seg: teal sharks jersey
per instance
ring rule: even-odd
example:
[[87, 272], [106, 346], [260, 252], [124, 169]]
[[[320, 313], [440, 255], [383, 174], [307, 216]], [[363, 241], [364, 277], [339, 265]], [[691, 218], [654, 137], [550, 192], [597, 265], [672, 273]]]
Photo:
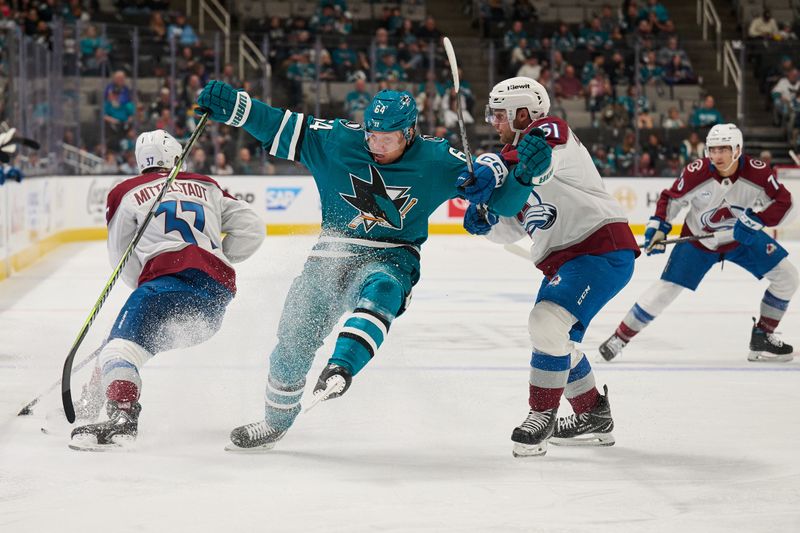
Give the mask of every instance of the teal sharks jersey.
[[[303, 163], [314, 177], [320, 195], [322, 210], [322, 235], [410, 245], [417, 248], [428, 238], [428, 218], [443, 202], [460, 195], [455, 183], [458, 175], [466, 169], [465, 154], [450, 145], [444, 139], [418, 136], [399, 160], [389, 164], [379, 164], [374, 161], [366, 147], [363, 125], [342, 119], [324, 120], [287, 110], [277, 109], [253, 99], [253, 106], [244, 129], [261, 142], [270, 155]], [[512, 190], [498, 196], [498, 202], [489, 202], [494, 212], [517, 214], [531, 190], [509, 178], [503, 186]]]

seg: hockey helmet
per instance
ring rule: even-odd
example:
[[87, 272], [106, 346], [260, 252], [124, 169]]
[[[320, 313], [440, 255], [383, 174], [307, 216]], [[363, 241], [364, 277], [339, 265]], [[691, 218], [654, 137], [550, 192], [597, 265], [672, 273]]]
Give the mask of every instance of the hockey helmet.
[[385, 137], [379, 134], [388, 132], [401, 131], [403, 140], [407, 142], [413, 139], [413, 131], [416, 126], [417, 116], [416, 102], [410, 93], [406, 91], [382, 90], [375, 96], [364, 114], [365, 128], [365, 139], [371, 151], [388, 152], [400, 148], [402, 144], [394, 146], [386, 146], [385, 143], [378, 142], [378, 138]]
[[712, 127], [707, 134], [705, 146], [705, 156], [709, 158], [709, 148], [714, 147], [719, 147], [730, 146], [733, 153], [733, 160], [739, 159], [743, 152], [743, 136], [741, 130], [733, 123], [719, 124]]
[[486, 107], [485, 118], [487, 123], [492, 124], [507, 121], [512, 131], [519, 133], [523, 131], [514, 127], [513, 123], [518, 109], [523, 108], [527, 109], [533, 121], [549, 114], [550, 104], [550, 99], [545, 87], [532, 78], [524, 77], [513, 77], [496, 84], [492, 89], [489, 96], [489, 102]]
[[140, 134], [136, 141], [135, 154], [139, 172], [143, 172], [151, 168], [160, 168], [171, 169], [176, 163], [182, 152], [182, 147], [179, 142], [166, 131], [160, 129]]

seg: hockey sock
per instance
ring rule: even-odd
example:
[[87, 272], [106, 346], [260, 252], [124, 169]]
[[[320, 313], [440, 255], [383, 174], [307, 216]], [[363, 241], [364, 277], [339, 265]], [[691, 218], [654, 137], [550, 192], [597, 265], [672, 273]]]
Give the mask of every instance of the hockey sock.
[[579, 414], [591, 411], [595, 406], [599, 398], [599, 392], [596, 387], [595, 381], [592, 369], [590, 364], [584, 353], [575, 351], [572, 355], [572, 360], [577, 362], [570, 371], [568, 377], [564, 393], [567, 399], [570, 403], [575, 414]]
[[122, 403], [135, 401], [139, 399], [142, 383], [138, 369], [153, 356], [139, 345], [128, 340], [116, 338], [109, 341], [103, 349], [99, 357], [99, 362], [101, 369], [101, 383], [108, 399]]
[[760, 307], [760, 317], [756, 325], [760, 329], [769, 333], [774, 332], [787, 309], [789, 304], [789, 300], [784, 300], [774, 296], [768, 289], [764, 294]]
[[641, 308], [638, 304], [634, 305], [619, 325], [615, 333], [616, 336], [628, 342], [651, 322], [655, 317], [649, 314]]
[[285, 384], [278, 381], [270, 374], [267, 380], [265, 396], [265, 420], [272, 428], [280, 430], [287, 429], [291, 426], [294, 420], [301, 410], [301, 399], [304, 389], [305, 381], [293, 384]]
[[559, 356], [550, 355], [542, 352], [534, 351], [532, 355], [530, 376], [529, 399], [529, 406], [535, 411], [542, 412], [557, 408], [569, 376], [570, 364], [570, 354]]
[[364, 308], [357, 308], [346, 320], [338, 336], [333, 356], [329, 361], [349, 369], [354, 375], [364, 367], [375, 354], [387, 335], [391, 321], [380, 313]]

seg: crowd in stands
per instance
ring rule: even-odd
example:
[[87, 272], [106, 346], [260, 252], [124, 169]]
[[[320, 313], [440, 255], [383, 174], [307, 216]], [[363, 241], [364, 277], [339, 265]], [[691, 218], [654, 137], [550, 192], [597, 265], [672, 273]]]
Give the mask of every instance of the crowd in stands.
[[[637, 145], [634, 129], [640, 129], [638, 171], [641, 175], [676, 175], [676, 168], [701, 153], [704, 129], [724, 120], [710, 94], [691, 107], [663, 106], [652, 100], [653, 95], [668, 95], [672, 87], [696, 84], [701, 81], [679, 39], [667, 8], [657, 0], [629, 0], [601, 5], [583, 24], [537, 23], [536, 7], [527, 0], [480, 0], [478, 13], [485, 36], [496, 40], [498, 77], [524, 75], [541, 81], [553, 95], [553, 112], [568, 117], [574, 103], [591, 116], [590, 127], [615, 133], [590, 145], [597, 167], [606, 175], [634, 175]], [[324, 116], [343, 116], [359, 122], [373, 94], [384, 87], [410, 90], [418, 103], [420, 132], [446, 137], [458, 145], [456, 111], [458, 104], [440, 42], [442, 35], [432, 15], [416, 21], [406, 17], [398, 6], [381, 6], [379, 19], [362, 24], [353, 20], [345, 0], [321, 0], [311, 16], [270, 17], [242, 23], [256, 42], [265, 34], [270, 44], [268, 53], [273, 75], [273, 94], [276, 104], [309, 112], [317, 81], [351, 85], [341, 98], [325, 103]], [[128, 42], [112, 34], [100, 19], [96, 0], [26, 0], [11, 3], [0, 0], [2, 23], [21, 26], [26, 35], [50, 46], [54, 19], [80, 24], [75, 46], [81, 75], [109, 80], [98, 103], [106, 143], [97, 138], [97, 128], [80, 136], [82, 147], [103, 157], [103, 172], [130, 172], [136, 132], [154, 128], [170, 129], [180, 141], [188, 138], [195, 126], [194, 101], [209, 78], [218, 77], [259, 97], [263, 88], [256, 81], [239, 79], [233, 64], [222, 64], [185, 15], [168, 11], [168, 1], [119, 2], [118, 11], [147, 21], [140, 29], [141, 40], [148, 49], [146, 69], [159, 82], [154, 94], [132, 89]], [[274, 163], [251, 137], [218, 124], [191, 156], [190, 169], [220, 174], [274, 172]], [[783, 124], [797, 123], [798, 73], [792, 58], [769, 76], [776, 117]], [[747, 28], [757, 38], [793, 38], [766, 13]], [[472, 111], [484, 104], [475, 100], [469, 81], [462, 79], [461, 101], [467, 125], [475, 123]], [[175, 40], [174, 80], [170, 60], [170, 41]], [[64, 141], [76, 141], [75, 131], [68, 130]], [[297, 167], [285, 166], [280, 171], [292, 171]]]

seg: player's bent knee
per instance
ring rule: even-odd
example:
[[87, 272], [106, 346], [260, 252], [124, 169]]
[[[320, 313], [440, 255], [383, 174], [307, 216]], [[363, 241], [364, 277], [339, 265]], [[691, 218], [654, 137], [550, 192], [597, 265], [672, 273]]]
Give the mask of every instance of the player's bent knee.
[[377, 312], [391, 320], [397, 315], [403, 303], [404, 297], [403, 287], [400, 281], [389, 275], [382, 273], [378, 273], [370, 276], [363, 284], [356, 305], [357, 308], [366, 308]]
[[637, 303], [644, 311], [653, 316], [657, 316], [663, 312], [665, 308], [671, 304], [684, 289], [684, 287], [669, 281], [659, 279], [640, 297]]
[[535, 350], [552, 355], [564, 355], [571, 352], [573, 344], [570, 340], [569, 333], [576, 320], [574, 316], [561, 306], [549, 301], [541, 301], [535, 305], [529, 316], [529, 331], [532, 344]]
[[790, 299], [800, 285], [800, 275], [796, 267], [785, 257], [779, 264], [764, 276], [770, 281], [769, 292], [776, 297], [786, 300]]

